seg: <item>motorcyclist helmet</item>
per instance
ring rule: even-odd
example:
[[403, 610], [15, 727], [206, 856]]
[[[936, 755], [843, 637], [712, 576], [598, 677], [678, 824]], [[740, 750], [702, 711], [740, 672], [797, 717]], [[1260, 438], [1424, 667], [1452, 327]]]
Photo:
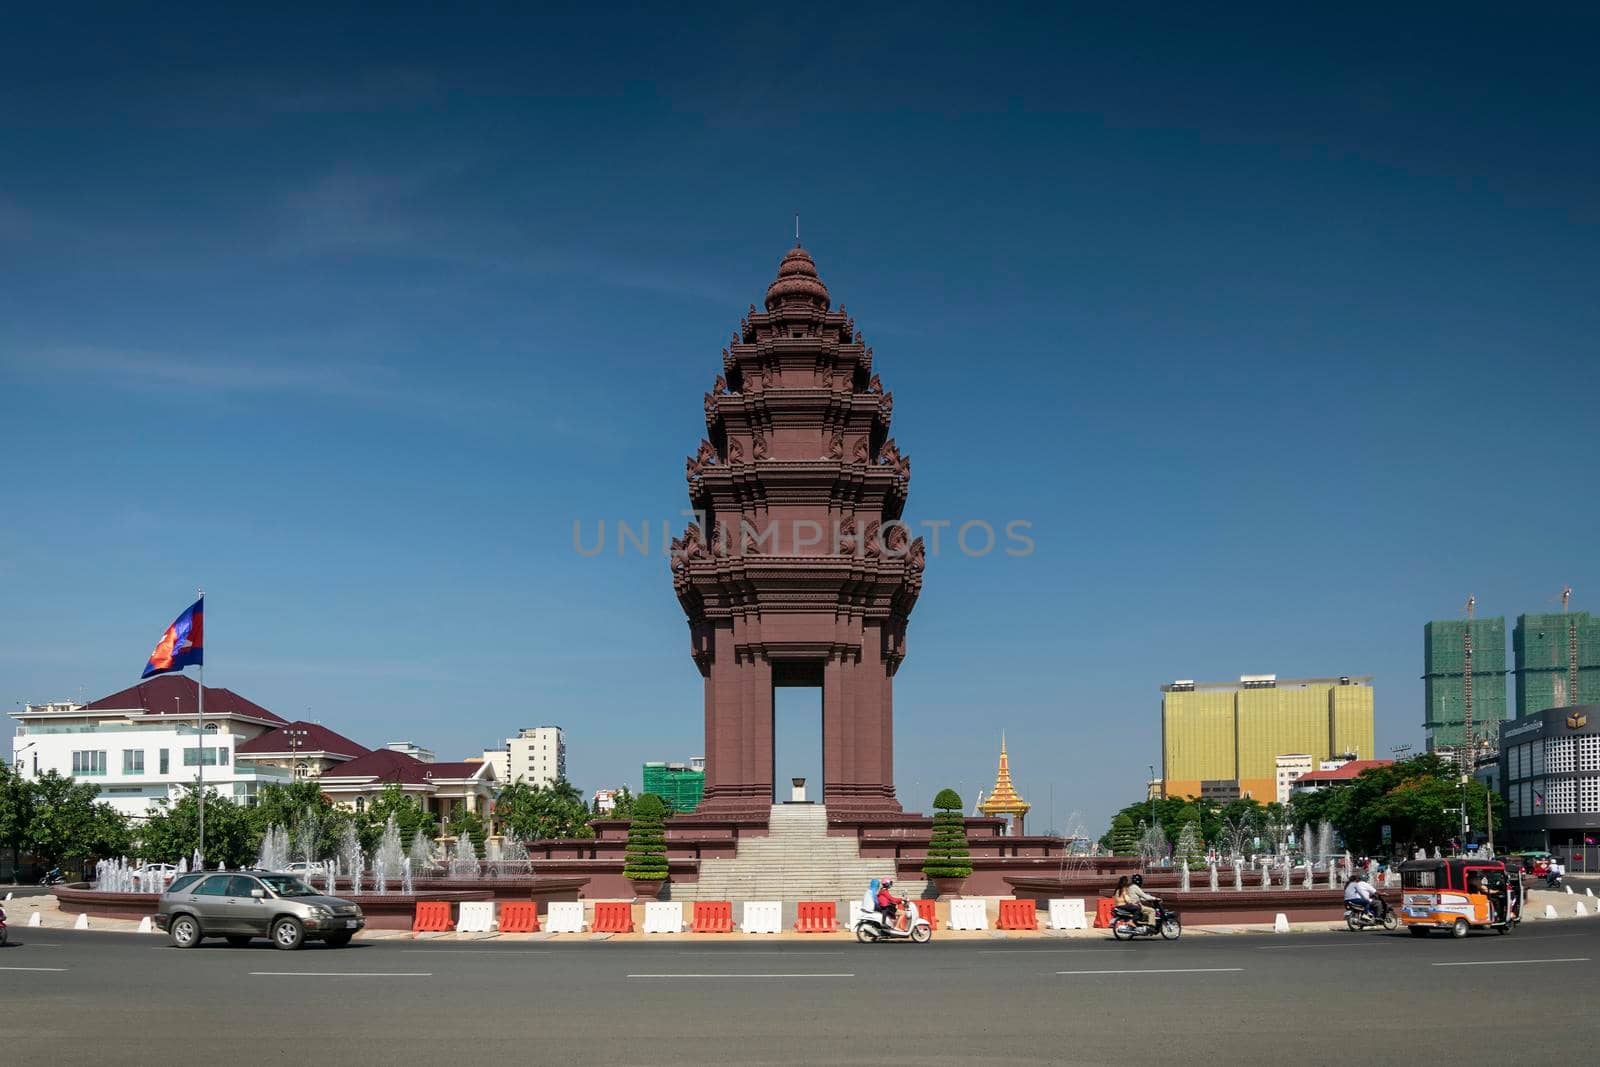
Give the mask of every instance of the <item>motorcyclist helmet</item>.
[[1143, 881], [1142, 874], [1136, 873], [1130, 877], [1131, 884], [1142, 887]]

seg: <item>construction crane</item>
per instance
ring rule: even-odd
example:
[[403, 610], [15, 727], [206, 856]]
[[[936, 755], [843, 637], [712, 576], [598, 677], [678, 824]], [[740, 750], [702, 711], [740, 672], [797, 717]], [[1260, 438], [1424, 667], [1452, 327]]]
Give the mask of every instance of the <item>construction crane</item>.
[[[1569, 617], [1567, 617], [1568, 653], [1567, 706], [1574, 706], [1578, 704], [1578, 647], [1576, 622]], [[1568, 616], [1572, 591], [1571, 586], [1565, 586], [1560, 595], [1564, 616]]]
[[1463, 634], [1463, 699], [1464, 716], [1462, 740], [1458, 750], [1458, 761], [1462, 776], [1472, 773], [1475, 760], [1473, 754], [1473, 656], [1472, 625], [1475, 614], [1475, 595], [1469, 594], [1466, 603], [1467, 622]]

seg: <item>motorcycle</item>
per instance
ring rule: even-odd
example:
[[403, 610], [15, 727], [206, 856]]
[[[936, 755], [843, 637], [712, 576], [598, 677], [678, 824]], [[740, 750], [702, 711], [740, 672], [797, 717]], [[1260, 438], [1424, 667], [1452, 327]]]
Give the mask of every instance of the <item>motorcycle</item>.
[[1130, 904], [1119, 905], [1112, 911], [1111, 928], [1114, 937], [1118, 940], [1130, 940], [1134, 938], [1160, 935], [1163, 939], [1175, 940], [1181, 935], [1181, 921], [1177, 912], [1168, 910], [1159, 899], [1150, 903], [1156, 917], [1153, 924], [1145, 921], [1142, 909], [1138, 905]]
[[916, 943], [926, 943], [931, 939], [932, 927], [928, 919], [921, 917], [914, 902], [907, 901], [905, 905], [906, 925], [903, 929], [886, 919], [882, 913], [875, 910], [870, 912], [863, 911], [857, 919], [854, 929], [858, 941], [865, 943], [881, 940], [908, 939]]
[[53, 868], [40, 879], [39, 885], [47, 887], [65, 884], [66, 880], [58, 867]]
[[3, 905], [0, 905], [0, 946], [6, 945], [8, 936], [7, 927], [7, 917]]
[[1380, 926], [1386, 930], [1393, 931], [1399, 928], [1399, 919], [1392, 909], [1382, 897], [1378, 897], [1379, 914], [1374, 916], [1360, 903], [1353, 901], [1345, 901], [1345, 919], [1348, 929], [1355, 931]]
[[1563, 880], [1561, 874], [1552, 869], [1543, 874], [1547, 889], [1558, 889], [1563, 887]]

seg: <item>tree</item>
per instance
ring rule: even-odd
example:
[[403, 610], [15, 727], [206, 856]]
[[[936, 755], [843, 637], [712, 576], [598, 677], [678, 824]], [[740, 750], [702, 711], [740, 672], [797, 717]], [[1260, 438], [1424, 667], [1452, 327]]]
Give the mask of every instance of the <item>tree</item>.
[[321, 792], [319, 783], [311, 780], [300, 780], [289, 784], [269, 783], [260, 787], [255, 805], [250, 809], [251, 819], [257, 834], [264, 834], [273, 825], [281, 825], [293, 833], [307, 808], [325, 812], [333, 807], [332, 802]]
[[[199, 845], [197, 788], [185, 784], [183, 794], [176, 803], [163, 800], [138, 831], [139, 847], [147, 860], [173, 863], [191, 856]], [[235, 867], [254, 862], [258, 855], [260, 843], [250, 811], [207, 788], [205, 801], [206, 831], [204, 861], [209, 865], [220, 863]]]
[[936, 810], [929, 847], [923, 863], [923, 873], [932, 878], [965, 878], [971, 875], [973, 868], [967, 841], [962, 798], [952, 789], [941, 789], [934, 799], [933, 805]]
[[[0, 764], [0, 847], [10, 848], [12, 855], [12, 865], [14, 872], [19, 865], [21, 849], [30, 846], [35, 804], [34, 788], [28, 780], [5, 764]], [[20, 882], [20, 871], [13, 875]]]
[[1113, 819], [1107, 843], [1115, 856], [1132, 856], [1138, 853], [1138, 831], [1133, 819], [1127, 813], [1120, 813]]
[[625, 856], [624, 876], [631, 880], [649, 882], [663, 882], [669, 877], [665, 838], [666, 804], [657, 794], [646, 792], [633, 805], [633, 818], [629, 825]]
[[483, 855], [486, 833], [484, 822], [478, 814], [459, 806], [452, 813], [448, 825], [449, 833], [458, 838], [464, 834], [471, 836], [477, 855]]
[[46, 866], [55, 866], [65, 859], [86, 859], [96, 855], [94, 851], [98, 838], [106, 834], [105, 817], [96, 811], [97, 786], [87, 783], [79, 783], [52, 770], [40, 775], [33, 783], [34, 805], [29, 837], [33, 851]]
[[550, 786], [533, 785], [519, 779], [501, 790], [495, 801], [496, 815], [512, 833], [524, 840], [554, 839], [590, 836], [593, 832], [589, 825], [589, 812], [578, 791], [563, 779]]
[[[428, 838], [438, 837], [438, 821], [434, 814], [425, 810], [418, 801], [397, 783], [389, 783], [365, 808], [364, 812], [357, 816], [357, 830], [363, 849], [370, 853], [376, 849], [388, 818], [393, 814], [403, 842], [410, 842], [420, 830]], [[337, 840], [343, 823], [331, 827], [329, 840]], [[333, 809], [342, 814], [343, 809]]]
[[633, 812], [636, 801], [628, 787], [623, 785], [614, 792], [612, 809], [608, 812], [601, 812], [597, 800], [594, 804], [592, 823], [596, 819], [628, 819], [632, 817]]

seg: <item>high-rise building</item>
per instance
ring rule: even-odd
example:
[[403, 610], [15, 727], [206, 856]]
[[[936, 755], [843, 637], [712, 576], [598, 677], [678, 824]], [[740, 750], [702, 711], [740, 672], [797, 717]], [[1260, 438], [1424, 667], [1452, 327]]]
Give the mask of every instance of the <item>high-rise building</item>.
[[1278, 756], [1302, 753], [1320, 761], [1344, 754], [1371, 759], [1374, 747], [1372, 678], [1356, 677], [1280, 680], [1274, 675], [1245, 675], [1236, 682], [1199, 683], [1186, 680], [1162, 686], [1163, 766], [1164, 793], [1169, 797], [1223, 796], [1233, 791], [1266, 802], [1277, 797]]
[[[535, 786], [548, 786], [566, 776], [564, 733], [558, 725], [520, 729], [517, 736], [506, 740], [507, 781], [521, 780]], [[486, 751], [485, 760], [490, 756]]]
[[1472, 655], [1471, 670], [1473, 734], [1480, 738], [1497, 738], [1499, 723], [1506, 718], [1507, 705], [1505, 617], [1497, 617], [1430, 621], [1424, 624], [1425, 733], [1427, 750], [1455, 749], [1462, 744], [1466, 707], [1467, 665], [1466, 660], [1469, 634]]
[[646, 762], [642, 766], [643, 792], [654, 793], [667, 802], [674, 813], [686, 813], [694, 810], [701, 800], [704, 789], [705, 774], [703, 757], [697, 757], [688, 764], [680, 762]]
[[1518, 617], [1513, 634], [1517, 686], [1515, 710], [1518, 718], [1533, 715], [1551, 708], [1600, 703], [1600, 621], [1586, 612], [1525, 614]]

